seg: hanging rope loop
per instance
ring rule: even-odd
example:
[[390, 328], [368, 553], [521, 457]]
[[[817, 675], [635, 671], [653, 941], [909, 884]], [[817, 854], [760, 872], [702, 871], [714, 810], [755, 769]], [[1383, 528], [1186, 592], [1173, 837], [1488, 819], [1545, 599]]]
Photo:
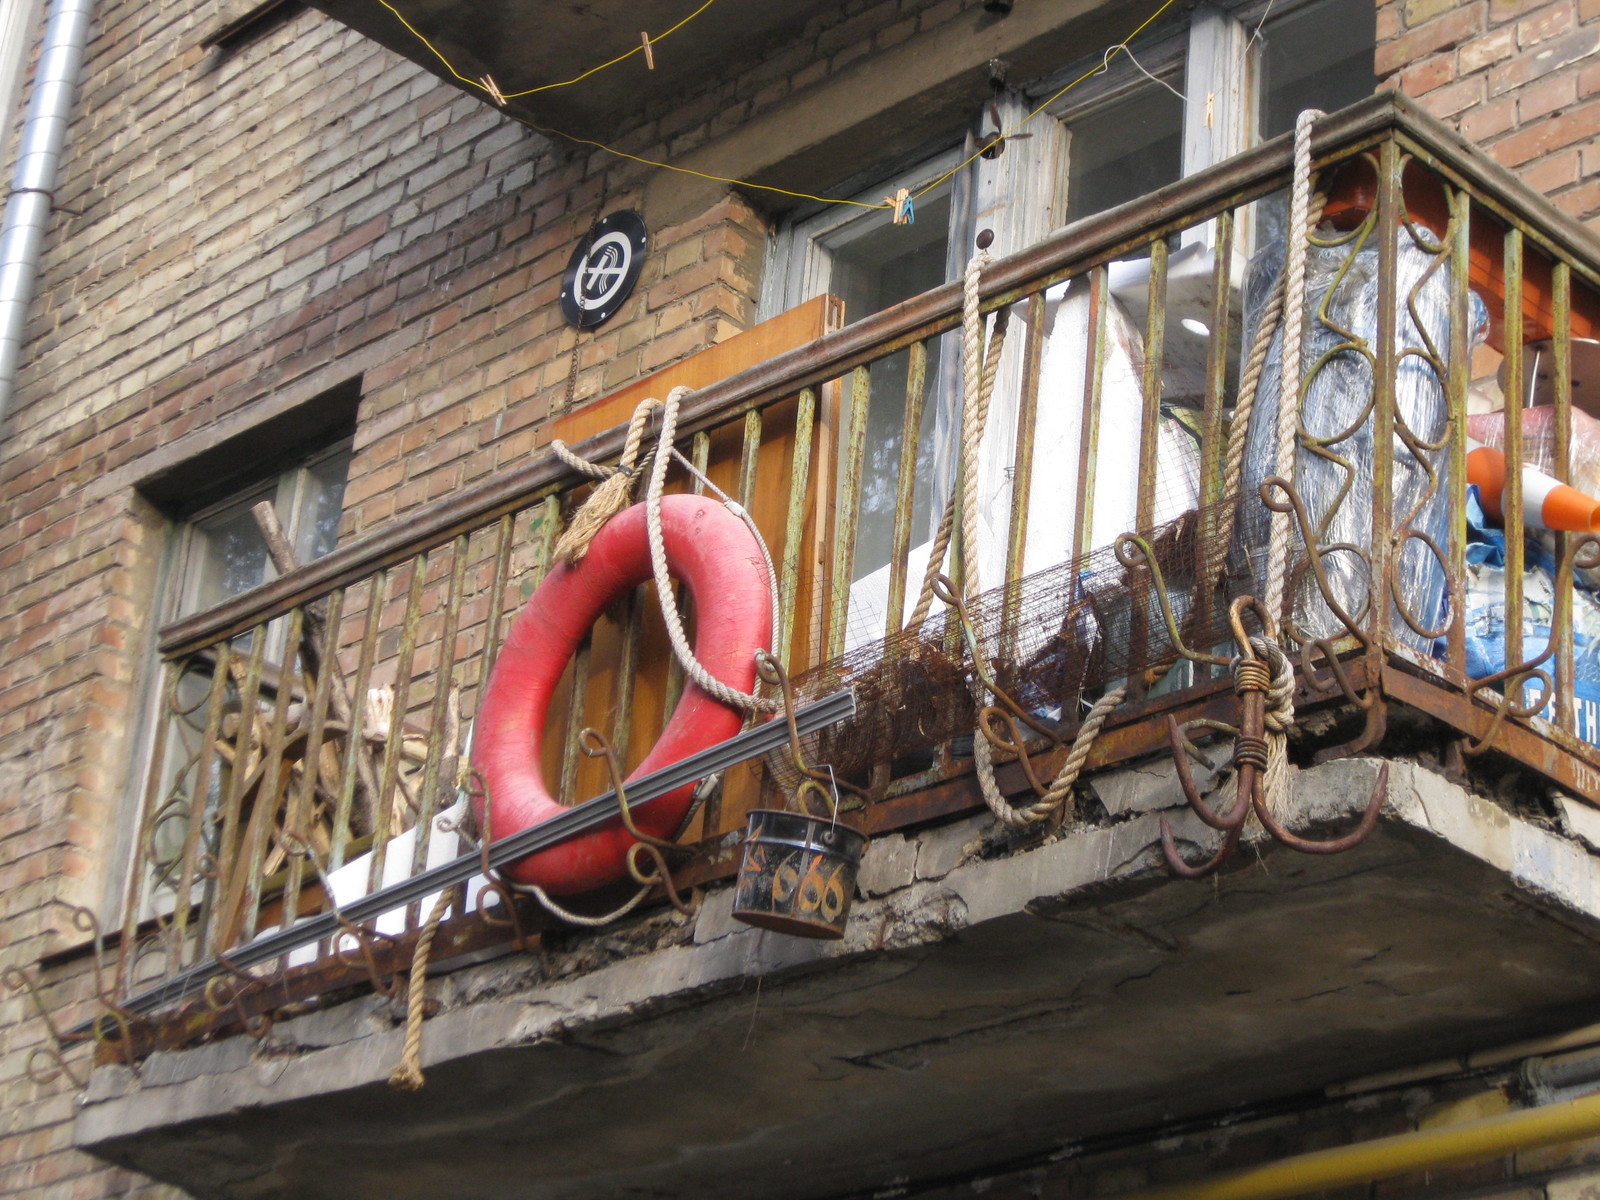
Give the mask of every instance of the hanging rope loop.
[[617, 467], [607, 467], [583, 458], [575, 453], [560, 438], [551, 442], [552, 452], [568, 467], [600, 482], [570, 521], [555, 546], [554, 553], [559, 561], [574, 566], [583, 559], [593, 538], [606, 523], [631, 504], [637, 465], [647, 426], [654, 413], [663, 407], [661, 402], [653, 397], [639, 403], [632, 415], [623, 451]]
[[660, 609], [674, 653], [688, 676], [705, 692], [726, 705], [747, 712], [773, 713], [782, 706], [775, 700], [743, 692], [716, 679], [697, 659], [687, 637], [672, 589], [662, 529], [661, 504], [667, 473], [672, 458], [679, 406], [691, 389], [680, 386], [672, 389], [662, 407], [662, 419], [646, 491], [646, 522], [654, 578]]

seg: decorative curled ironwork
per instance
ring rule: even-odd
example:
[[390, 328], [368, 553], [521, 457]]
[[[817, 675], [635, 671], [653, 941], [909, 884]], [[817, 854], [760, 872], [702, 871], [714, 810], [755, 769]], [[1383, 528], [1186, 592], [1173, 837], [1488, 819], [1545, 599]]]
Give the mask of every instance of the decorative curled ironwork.
[[[580, 733], [580, 749], [588, 756], [602, 758], [606, 766], [612, 789], [617, 799], [621, 821], [627, 831], [635, 840], [625, 853], [625, 863], [630, 877], [643, 888], [660, 887], [671, 905], [683, 915], [691, 915], [699, 909], [699, 889], [692, 889], [689, 902], [683, 900], [669, 869], [667, 855], [675, 852], [681, 855], [686, 849], [680, 844], [645, 833], [635, 825], [626, 792], [626, 781], [614, 748], [608, 739], [595, 728], [585, 728]], [[655, 870], [646, 873], [638, 863], [645, 856], [651, 860]], [[787, 706], [789, 696], [786, 691], [784, 701]]]
[[[1477, 699], [1487, 693], [1491, 703], [1491, 721], [1483, 736], [1475, 741], [1469, 738], [1462, 739], [1459, 752], [1468, 757], [1477, 757], [1494, 748], [1507, 718], [1526, 719], [1536, 716], [1548, 706], [1556, 690], [1555, 678], [1544, 667], [1556, 654], [1558, 644], [1553, 627], [1542, 652], [1515, 665], [1467, 682], [1468, 698]], [[1591, 570], [1600, 565], [1600, 538], [1593, 534], [1570, 537], [1564, 554], [1557, 565], [1557, 627], [1571, 628], [1572, 580], [1574, 569]], [[1540, 689], [1535, 699], [1526, 699], [1526, 686], [1535, 681]]]
[[[240, 969], [226, 956], [220, 953], [214, 956], [227, 974], [215, 976], [207, 981], [204, 990], [205, 1002], [214, 1013], [221, 1013], [231, 1009], [247, 1033], [258, 1041], [264, 1040], [270, 1032], [273, 1024], [271, 1013], [264, 1009], [251, 1009], [244, 1003], [249, 996], [264, 991], [273, 984], [284, 982], [286, 970], [282, 963], [268, 976], [260, 976]], [[228, 987], [230, 977], [233, 985], [230, 991]]]
[[[1221, 844], [1209, 858], [1195, 865], [1184, 860], [1165, 814], [1160, 817], [1162, 853], [1171, 871], [1185, 878], [1201, 878], [1216, 872], [1236, 849], [1251, 813], [1271, 837], [1289, 848], [1306, 854], [1335, 854], [1359, 845], [1374, 829], [1387, 793], [1388, 767], [1382, 766], [1362, 817], [1351, 834], [1327, 840], [1307, 839], [1290, 831], [1272, 813], [1264, 787], [1269, 764], [1268, 695], [1281, 686], [1293, 687], [1293, 665], [1267, 637], [1249, 635], [1244, 626], [1245, 611], [1253, 611], [1266, 631], [1272, 628], [1267, 615], [1254, 597], [1244, 596], [1233, 601], [1230, 613], [1239, 655], [1233, 662], [1234, 690], [1239, 700], [1240, 718], [1237, 725], [1215, 720], [1194, 721], [1181, 726], [1170, 714], [1167, 719], [1169, 746], [1181, 788], [1190, 809], [1203, 824], [1224, 834]], [[1197, 785], [1188, 759], [1200, 755], [1187, 733], [1192, 728], [1205, 728], [1234, 738], [1231, 766], [1235, 787], [1233, 801], [1225, 811], [1211, 807]]]
[[[480, 874], [487, 882], [474, 899], [474, 913], [486, 927], [511, 930], [513, 944], [519, 952], [528, 952], [528, 946], [514, 892], [503, 876], [490, 864], [489, 851], [492, 835], [492, 798], [486, 782], [477, 770], [470, 771], [468, 786], [470, 795], [481, 800], [483, 813], [478, 846], [480, 861]], [[504, 910], [505, 916], [494, 915], [489, 904], [491, 895], [500, 901], [496, 907]]]
[[[779, 689], [782, 714], [787, 726], [789, 752], [794, 768], [803, 777], [796, 791], [797, 798], [819, 794], [831, 803], [834, 812], [863, 807], [873, 799], [868, 792], [846, 781], [838, 780], [831, 770], [825, 771], [809, 765], [801, 746], [795, 715], [797, 707], [792, 683], [784, 667], [774, 656], [758, 650], [756, 656], [758, 674], [762, 681]], [[838, 800], [839, 789], [852, 793], [852, 799], [846, 803]]]
[[45, 1027], [47, 1043], [30, 1049], [24, 1063], [24, 1072], [31, 1081], [40, 1086], [47, 1086], [64, 1076], [79, 1090], [86, 1086], [86, 1081], [67, 1061], [65, 1055], [66, 1043], [37, 989], [35, 982], [20, 967], [9, 966], [0, 972], [0, 980], [10, 990], [26, 994]]
[[88, 908], [58, 900], [54, 902], [69, 911], [75, 930], [90, 935], [92, 948], [92, 985], [96, 1004], [103, 1011], [90, 1027], [98, 1050], [113, 1055], [127, 1066], [134, 1067], [136, 1060], [132, 1027], [134, 1016], [116, 1001], [113, 982], [109, 982], [104, 960], [103, 939], [97, 915]]

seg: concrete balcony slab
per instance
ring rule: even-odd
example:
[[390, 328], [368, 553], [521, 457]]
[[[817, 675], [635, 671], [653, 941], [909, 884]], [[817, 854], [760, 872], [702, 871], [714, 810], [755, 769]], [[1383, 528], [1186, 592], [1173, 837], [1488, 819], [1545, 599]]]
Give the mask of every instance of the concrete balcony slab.
[[[1582, 1023], [1600, 991], [1600, 874], [1590, 850], [1547, 818], [1519, 816], [1407, 762], [1392, 762], [1385, 816], [1369, 842], [1339, 857], [1300, 856], [1266, 842], [1245, 845], [1230, 873], [1198, 883], [1173, 879], [1158, 860], [1158, 813], [1141, 811], [1024, 851], [982, 858], [981, 819], [882, 840], [866, 867], [871, 882], [842, 943], [814, 944], [748, 929], [731, 920], [727, 890], [712, 895], [696, 921], [657, 914], [621, 930], [576, 936], [567, 949], [479, 965], [431, 982], [446, 1008], [424, 1026], [425, 1089], [402, 1094], [387, 1085], [404, 1033], [370, 997], [279, 1024], [261, 1047], [244, 1038], [151, 1058], [137, 1077], [121, 1067], [97, 1070], [75, 1126], [78, 1146], [206, 1197], [568, 1198], [623, 1195], [798, 1200], [893, 1186], [1067, 1147], [1077, 1140], [1306, 1093], [1350, 1078]], [[1298, 772], [1288, 820], [1301, 831], [1345, 827], [1364, 804], [1379, 765], [1368, 758]], [[1193, 857], [1213, 836], [1185, 812], [1169, 813]]]

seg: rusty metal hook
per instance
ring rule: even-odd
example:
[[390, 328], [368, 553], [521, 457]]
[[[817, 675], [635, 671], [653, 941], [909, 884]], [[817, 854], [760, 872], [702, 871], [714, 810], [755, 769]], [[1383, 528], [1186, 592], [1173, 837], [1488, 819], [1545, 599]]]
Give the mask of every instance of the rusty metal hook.
[[404, 991], [397, 978], [391, 977], [386, 983], [377, 963], [373, 943], [380, 939], [392, 945], [398, 945], [399, 939], [354, 923], [336, 911], [336, 918], [342, 933], [355, 939], [360, 957], [353, 957], [349, 948], [336, 940], [335, 954], [343, 965], [352, 969], [364, 967], [374, 992], [392, 1002], [401, 1002], [404, 997]]
[[[691, 888], [689, 902], [683, 900], [672, 877], [664, 856], [656, 846], [642, 840], [630, 846], [625, 855], [625, 860], [630, 877], [642, 887], [660, 887], [671, 905], [680, 913], [686, 916], [692, 916], [699, 910], [701, 899], [699, 890]], [[647, 874], [640, 868], [637, 859], [642, 855], [652, 858], [655, 869], [654, 874]]]
[[586, 756], [603, 758], [609, 775], [612, 789], [617, 799], [622, 823], [624, 827], [637, 843], [647, 844], [657, 849], [680, 850], [684, 848], [671, 841], [655, 837], [638, 829], [634, 821], [626, 794], [626, 785], [621, 767], [611, 742], [594, 727], [585, 727], [579, 734], [580, 749]]
[[1339, 853], [1354, 847], [1366, 839], [1375, 827], [1387, 794], [1389, 769], [1385, 761], [1381, 766], [1367, 805], [1355, 830], [1344, 836], [1323, 841], [1304, 838], [1291, 832], [1273, 817], [1263, 800], [1258, 796], [1253, 797], [1255, 814], [1268, 833], [1282, 844], [1301, 853], [1327, 855]]
[[[1370, 564], [1361, 548], [1348, 542], [1323, 547], [1318, 543], [1315, 528], [1304, 502], [1292, 482], [1274, 474], [1262, 481], [1259, 490], [1263, 504], [1274, 513], [1293, 515], [1306, 550], [1306, 567], [1312, 574], [1323, 602], [1364, 650], [1370, 645], [1370, 639], [1360, 625], [1358, 618], [1351, 616], [1338, 599], [1322, 565], [1322, 555], [1339, 551], [1351, 552]], [[1372, 584], [1369, 576], [1367, 583], [1368, 608], [1372, 608]]]
[[[474, 913], [484, 924], [492, 928], [510, 928], [513, 944], [519, 952], [528, 953], [528, 947], [515, 896], [510, 887], [490, 862], [489, 855], [492, 825], [492, 799], [486, 782], [479, 771], [472, 769], [468, 781], [468, 795], [482, 797], [483, 814], [478, 842], [480, 873], [487, 882], [486, 887], [479, 891], [474, 901]], [[497, 896], [506, 915], [502, 917], [491, 914], [487, 901], [489, 894]]]
[[1252, 595], [1238, 597], [1230, 604], [1229, 619], [1240, 655], [1233, 662], [1236, 692], [1240, 703], [1240, 721], [1234, 733], [1232, 764], [1235, 774], [1235, 801], [1225, 816], [1207, 806], [1187, 764], [1187, 741], [1173, 717], [1168, 716], [1168, 738], [1179, 782], [1190, 808], [1205, 825], [1226, 833], [1221, 845], [1211, 858], [1198, 865], [1186, 863], [1178, 852], [1168, 819], [1161, 817], [1162, 849], [1170, 869], [1186, 878], [1202, 878], [1218, 869], [1237, 845], [1250, 811], [1262, 801], [1261, 791], [1268, 762], [1268, 745], [1266, 737], [1266, 694], [1273, 678], [1245, 624], [1246, 612], [1253, 614], [1269, 639], [1275, 630], [1271, 615]]
[[1257, 763], [1265, 767], [1265, 738], [1259, 735], [1260, 749], [1259, 759], [1248, 744], [1240, 751], [1246, 734], [1229, 726], [1235, 736], [1236, 797], [1226, 816], [1218, 814], [1204, 800], [1188, 765], [1188, 742], [1175, 719], [1169, 715], [1167, 719], [1169, 742], [1181, 788], [1190, 808], [1205, 825], [1225, 833], [1223, 841], [1211, 858], [1199, 864], [1189, 864], [1179, 852], [1168, 819], [1164, 814], [1160, 816], [1161, 840], [1164, 857], [1170, 869], [1181, 877], [1193, 879], [1202, 878], [1215, 872], [1230, 855], [1239, 842], [1246, 819], [1251, 809], [1252, 791], [1260, 785], [1256, 777]]
[[939, 574], [932, 580], [933, 595], [955, 613], [972, 662], [974, 672], [983, 686], [1016, 721], [1020, 721], [1048, 740], [1054, 747], [1061, 744], [1061, 731], [1039, 721], [1009, 694], [992, 675], [981, 652], [975, 629], [964, 600], [959, 594], [952, 580], [947, 575]]
[[[1002, 707], [992, 705], [979, 710], [978, 729], [991, 745], [1003, 753], [1012, 754], [1025, 773], [1031, 787], [1042, 797], [1048, 789], [1048, 785], [1042, 782], [1034, 767], [1026, 747], [1026, 742], [1012, 714]], [[1005, 726], [1004, 736], [996, 731], [994, 726], [997, 721]]]
[[96, 914], [90, 909], [57, 899], [55, 903], [68, 910], [76, 929], [91, 936], [93, 949], [92, 968], [92, 983], [95, 1001], [104, 1011], [103, 1016], [109, 1016], [116, 1025], [117, 1033], [114, 1038], [109, 1036], [101, 1020], [97, 1018], [91, 1027], [96, 1045], [105, 1046], [114, 1044], [118, 1058], [126, 1065], [132, 1066], [135, 1058], [132, 1025], [135, 1015], [115, 1001], [112, 989], [107, 985], [105, 972], [102, 931]]
[[862, 804], [870, 803], [872, 798], [868, 792], [847, 781], [838, 780], [832, 771], [824, 772], [808, 764], [802, 750], [795, 717], [796, 705], [792, 682], [782, 664], [765, 650], [757, 650], [756, 657], [758, 676], [767, 683], [780, 689], [783, 717], [787, 724], [789, 752], [797, 772], [822, 788], [842, 788], [860, 799]]

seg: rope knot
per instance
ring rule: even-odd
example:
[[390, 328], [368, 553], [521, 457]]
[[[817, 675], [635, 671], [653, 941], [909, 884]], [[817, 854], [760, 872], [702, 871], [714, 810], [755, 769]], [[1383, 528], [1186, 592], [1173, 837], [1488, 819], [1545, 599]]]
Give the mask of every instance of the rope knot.
[[1259, 657], [1255, 660], [1265, 672], [1270, 669], [1270, 681], [1262, 690], [1266, 692], [1265, 728], [1271, 734], [1285, 735], [1294, 725], [1294, 705], [1295, 675], [1293, 663], [1281, 648], [1271, 639], [1260, 637], [1251, 637], [1251, 647]]
[[620, 459], [616, 467], [609, 467], [583, 458], [558, 439], [551, 442], [551, 451], [569, 468], [599, 481], [594, 490], [571, 519], [556, 544], [554, 552], [558, 560], [572, 566], [583, 560], [594, 537], [604, 525], [632, 502], [633, 486], [647, 422], [662, 403], [653, 397], [640, 402], [633, 413]]

